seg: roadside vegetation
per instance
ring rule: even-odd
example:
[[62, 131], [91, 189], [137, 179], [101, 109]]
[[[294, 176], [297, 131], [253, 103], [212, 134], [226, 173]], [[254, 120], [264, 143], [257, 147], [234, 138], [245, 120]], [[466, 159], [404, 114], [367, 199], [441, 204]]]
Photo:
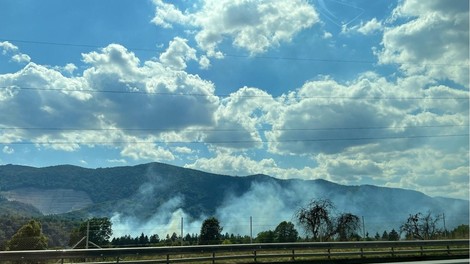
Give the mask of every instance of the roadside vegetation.
[[142, 234], [134, 237], [127, 235], [119, 237], [113, 237], [112, 224], [109, 218], [93, 218], [86, 220], [77, 220], [55, 216], [37, 217], [33, 219], [11, 215], [0, 215], [0, 250], [71, 248], [102, 247], [172, 246], [187, 245], [212, 244], [274, 243], [295, 242], [344, 241], [385, 241], [408, 240], [469, 239], [469, 224], [462, 224], [449, 231], [442, 228], [442, 218], [429, 212], [409, 215], [397, 229], [385, 230], [380, 235], [377, 231], [376, 236], [362, 235], [360, 218], [352, 213], [334, 213], [334, 204], [328, 199], [311, 200], [307, 205], [298, 209], [293, 217], [299, 226], [303, 229], [303, 233], [299, 232], [293, 222], [283, 221], [273, 230], [265, 230], [252, 237], [246, 235], [223, 233], [223, 224], [215, 217], [209, 217], [202, 224], [200, 234], [187, 234], [182, 237], [175, 232], [162, 237], [157, 234]]

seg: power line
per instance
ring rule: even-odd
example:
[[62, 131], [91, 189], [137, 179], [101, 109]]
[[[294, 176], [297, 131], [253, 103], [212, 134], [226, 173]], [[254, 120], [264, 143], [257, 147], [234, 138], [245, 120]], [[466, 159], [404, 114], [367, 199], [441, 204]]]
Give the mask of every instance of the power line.
[[[39, 91], [62, 92], [72, 92], [95, 93], [125, 94], [144, 95], [173, 96], [202, 97], [214, 97], [212, 96], [223, 98], [231, 97], [246, 98], [272, 98], [272, 95], [243, 95], [223, 94], [215, 94], [193, 93], [182, 93], [160, 92], [121, 90], [123, 91], [111, 90], [104, 90], [82, 89], [47, 88], [33, 87], [26, 87], [13, 85], [11, 86], [0, 86], [1, 89], [16, 89], [28, 91]], [[469, 97], [398, 97], [374, 96], [367, 97], [347, 96], [305, 96], [299, 95], [295, 98], [314, 99], [338, 99], [361, 100], [469, 100]]]
[[153, 140], [143, 141], [120, 140], [114, 141], [36, 141], [0, 142], [0, 144], [15, 145], [29, 145], [33, 144], [42, 145], [105, 145], [128, 144], [179, 144], [237, 144], [260, 143], [278, 143], [301, 142], [323, 142], [346, 141], [359, 141], [382, 140], [407, 139], [439, 138], [458, 137], [468, 137], [470, 134], [445, 134], [443, 135], [427, 135], [407, 136], [373, 137], [340, 138], [331, 138], [309, 139], [293, 139], [271, 140], [240, 140], [200, 141], [151, 141]]
[[[273, 56], [260, 56], [240, 54], [224, 54], [225, 57], [253, 59], [283, 60], [286, 61], [308, 61], [317, 62], [340, 63], [347, 63], [370, 64], [376, 64], [378, 61], [366, 60], [355, 60], [337, 59], [317, 58], [295, 57]], [[20, 43], [28, 44], [61, 46], [70, 47], [92, 48], [96, 49], [103, 48], [103, 46], [90, 44], [72, 43], [61, 42], [41, 41], [18, 39], [0, 38], [0, 41], [4, 41]], [[446, 66], [454, 66], [458, 67], [467, 68], [468, 65], [453, 64], [443, 63], [400, 63], [403, 64], [421, 65]], [[148, 52], [159, 52], [164, 49], [150, 48], [130, 47], [126, 47], [127, 50], [141, 51]]]
[[[87, 44], [69, 43], [61, 42], [39, 41], [30, 40], [14, 39], [10, 39], [0, 38], [0, 41], [4, 41], [20, 43], [28, 44], [45, 45], [59, 46], [74, 47], [88, 48], [92, 48], [96, 49], [103, 48], [103, 46], [97, 45]], [[128, 50], [144, 51], [151, 52], [157, 52], [162, 50], [163, 49], [149, 48], [129, 47]]]
[[[247, 131], [246, 129], [234, 128], [184, 128], [186, 129], [174, 128], [91, 128], [57, 127], [0, 127], [0, 130], [9, 130], [54, 131], [143, 131], [170, 132], [174, 131], [185, 132], [243, 132]], [[328, 127], [306, 128], [261, 128], [253, 131], [308, 131], [353, 130], [372, 130], [403, 129], [426, 128], [441, 128], [464, 127], [468, 127], [468, 125], [419, 125], [417, 126], [401, 126], [391, 127], [387, 126], [367, 127]]]

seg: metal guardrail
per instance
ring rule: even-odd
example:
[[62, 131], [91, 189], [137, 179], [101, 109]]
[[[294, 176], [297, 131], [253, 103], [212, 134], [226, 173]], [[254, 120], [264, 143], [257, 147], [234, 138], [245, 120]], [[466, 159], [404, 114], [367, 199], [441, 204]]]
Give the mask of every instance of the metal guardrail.
[[402, 241], [380, 241], [346, 242], [279, 243], [259, 244], [212, 245], [159, 247], [117, 248], [93, 249], [40, 250], [20, 251], [0, 251], [0, 264], [6, 261], [24, 262], [53, 261], [64, 263], [71, 263], [84, 262], [105, 264], [116, 263], [137, 263], [141, 264], [148, 263], [175, 263], [204, 261], [213, 263], [236, 259], [250, 259], [256, 262], [262, 259], [275, 259], [286, 258], [291, 261], [305, 258], [328, 259], [384, 257], [391, 258], [414, 255], [414, 256], [439, 255], [445, 257], [453, 256], [468, 257], [470, 240], [463, 240]]

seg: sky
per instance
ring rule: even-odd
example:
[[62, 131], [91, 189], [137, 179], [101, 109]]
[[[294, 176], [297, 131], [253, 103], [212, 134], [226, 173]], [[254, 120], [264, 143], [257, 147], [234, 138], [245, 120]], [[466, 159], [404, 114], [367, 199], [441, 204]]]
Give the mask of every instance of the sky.
[[323, 179], [346, 185], [368, 184], [417, 190], [428, 195], [469, 199], [469, 4], [467, 0], [377, 0], [373, 1], [359, 0], [200, 0], [196, 1], [130, 0], [0, 0], [0, 164], [18, 164], [38, 167], [69, 164], [91, 168], [125, 166], [151, 162], [161, 162], [226, 175], [265, 174], [282, 179]]

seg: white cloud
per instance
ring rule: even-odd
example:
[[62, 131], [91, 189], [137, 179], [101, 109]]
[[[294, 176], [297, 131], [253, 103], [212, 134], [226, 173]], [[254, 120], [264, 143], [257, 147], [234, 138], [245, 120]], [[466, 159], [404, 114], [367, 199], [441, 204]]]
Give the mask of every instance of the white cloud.
[[127, 164], [127, 161], [124, 159], [108, 159], [107, 162], [111, 163], [126, 164]]
[[374, 32], [383, 30], [382, 22], [377, 20], [378, 19], [374, 18], [373, 19], [363, 24], [362, 22], [361, 24], [357, 29], [358, 32], [364, 34], [364, 35], [368, 35], [374, 33]]
[[14, 149], [9, 146], [4, 146], [2, 150], [4, 152], [2, 153], [8, 154], [12, 154], [14, 153]]
[[5, 55], [8, 53], [15, 53], [19, 51], [18, 47], [7, 41], [3, 41], [5, 42], [0, 42], [0, 47], [2, 50], [2, 54]]
[[202, 56], [201, 56], [199, 60], [199, 64], [201, 69], [209, 69], [211, 65], [211, 63], [208, 57], [204, 55]]
[[[36, 146], [66, 151], [77, 151], [82, 144], [92, 146], [96, 144], [113, 146], [118, 142], [130, 140], [127, 136], [138, 136], [137, 141], [146, 140], [148, 135], [154, 136], [157, 141], [157, 136], [182, 131], [187, 127], [196, 126], [211, 126], [214, 121], [214, 113], [219, 101], [214, 94], [214, 85], [194, 75], [167, 67], [157, 61], [145, 61], [142, 66], [137, 56], [120, 45], [112, 44], [98, 51], [83, 54], [83, 61], [88, 64], [83, 73], [68, 77], [61, 74], [62, 68], [49, 68], [32, 62], [16, 73], [0, 75], [0, 86], [5, 87], [0, 94], [0, 116], [3, 126], [33, 128], [50, 127], [54, 130], [18, 129], [16, 140], [24, 139], [40, 143]], [[138, 147], [125, 146], [122, 155], [134, 158], [174, 160], [173, 154], [168, 150], [150, 145], [138, 144]], [[192, 132], [178, 137], [179, 140], [196, 140], [185, 136], [198, 136]], [[2, 137], [11, 139], [5, 132]], [[69, 70], [77, 70], [69, 65]], [[69, 130], [76, 127], [79, 131]], [[98, 129], [110, 129], [104, 132]], [[21, 89], [25, 87], [38, 89]], [[144, 130], [133, 130], [139, 128]]]
[[21, 54], [16, 54], [12, 56], [12, 60], [15, 62], [20, 63], [27, 63], [31, 61], [30, 55], [29, 57], [27, 54], [25, 54], [19, 53]]
[[132, 53], [127, 51], [121, 46], [114, 46], [110, 45], [99, 53], [84, 54], [85, 61], [94, 66], [84, 71], [83, 75], [91, 86], [103, 90], [109, 90], [123, 93], [113, 95], [108, 93], [98, 94], [102, 99], [99, 104], [102, 112], [110, 122], [115, 123], [118, 127], [163, 128], [169, 128], [178, 130], [185, 127], [195, 125], [210, 125], [213, 121], [213, 112], [217, 106], [218, 98], [213, 95], [215, 89], [212, 83], [202, 80], [198, 75], [192, 75], [180, 70], [174, 70], [154, 61], [146, 61], [141, 68], [138, 58]]
[[165, 52], [160, 55], [160, 60], [164, 65], [169, 66], [173, 68], [179, 70], [184, 70], [187, 66], [185, 61], [192, 60], [197, 60], [196, 54], [196, 50], [192, 48], [187, 44], [187, 40], [177, 37], [175, 37], [170, 43], [168, 48]]
[[[469, 43], [469, 16], [468, 1], [464, 0], [446, 1], [429, 0], [431, 1], [408, 0], [402, 2], [395, 10], [389, 22], [393, 24], [385, 29], [382, 42], [384, 48], [377, 53], [380, 63], [386, 64], [395, 63], [400, 64], [400, 68], [404, 73], [411, 75], [423, 73], [427, 74], [430, 78], [442, 80], [448, 79], [468, 87]], [[393, 25], [401, 20], [406, 20], [403, 24]]]
[[323, 39], [329, 39], [333, 37], [332, 33], [325, 31], [323, 35]]
[[0, 50], [2, 50], [2, 55], [10, 55], [11, 57], [11, 61], [18, 63], [27, 63], [31, 61], [31, 59], [29, 55], [19, 52], [19, 48], [13, 44], [7, 41], [3, 41], [5, 42], [0, 42]]
[[121, 155], [125, 157], [129, 157], [135, 160], [140, 160], [163, 161], [170, 161], [175, 159], [175, 158], [171, 151], [155, 144], [150, 141], [147, 143], [140, 142], [136, 143], [132, 143], [126, 144], [121, 151]]
[[190, 19], [188, 15], [181, 12], [178, 8], [171, 4], [165, 3], [161, 0], [152, 0], [156, 7], [155, 16], [152, 20], [152, 22], [159, 26], [166, 28], [171, 28], [173, 23], [184, 24], [189, 23]]
[[185, 154], [191, 154], [195, 151], [190, 148], [186, 147], [176, 147], [175, 149], [174, 147], [174, 151], [178, 153]]
[[187, 164], [186, 167], [191, 168], [197, 169], [210, 172], [217, 173], [224, 175], [236, 175], [243, 176], [257, 174], [264, 174], [271, 173], [275, 171], [277, 166], [275, 161], [272, 159], [263, 159], [259, 161], [253, 160], [248, 157], [240, 155], [231, 155], [225, 152], [220, 152], [213, 158], [200, 158], [192, 164]]
[[201, 9], [193, 13], [181, 13], [174, 5], [166, 4], [161, 1], [154, 1], [156, 8], [156, 16], [152, 21], [156, 24], [165, 27], [170, 27], [172, 23], [184, 24], [201, 29], [196, 34], [195, 38], [200, 48], [206, 51], [209, 56], [215, 56], [219, 52], [218, 47], [227, 37], [233, 39], [233, 45], [247, 50], [253, 54], [265, 52], [269, 48], [279, 46], [281, 42], [289, 42], [300, 31], [311, 26], [318, 21], [318, 15], [312, 6], [305, 1], [295, 0], [262, 1], [244, 0], [234, 1], [230, 0], [206, 0], [202, 5]]
[[265, 92], [257, 88], [243, 87], [226, 98], [222, 100], [215, 114], [215, 123], [214, 130], [206, 133], [205, 141], [215, 146], [224, 148], [237, 149], [244, 149], [256, 147], [261, 147], [261, 137], [258, 131], [258, 127], [264, 122], [264, 118], [271, 113], [275, 114], [276, 110], [276, 103], [272, 96]]

